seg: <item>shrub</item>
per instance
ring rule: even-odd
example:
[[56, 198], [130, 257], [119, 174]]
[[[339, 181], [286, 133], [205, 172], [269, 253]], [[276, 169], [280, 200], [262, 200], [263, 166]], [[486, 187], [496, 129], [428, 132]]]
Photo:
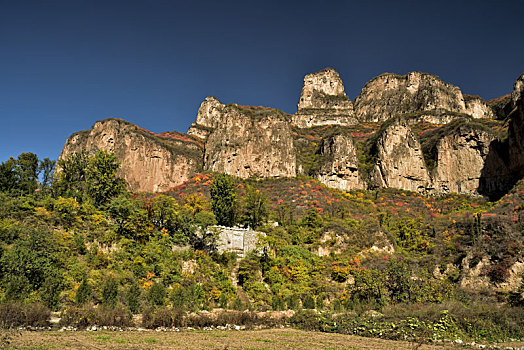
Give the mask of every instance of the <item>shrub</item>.
[[122, 305], [115, 305], [111, 307], [99, 307], [96, 311], [96, 321], [97, 325], [104, 326], [129, 327], [133, 325], [131, 312]]
[[43, 327], [49, 326], [50, 310], [45, 306], [39, 303], [29, 304], [23, 304], [10, 301], [5, 303], [0, 304], [0, 328], [10, 328], [22, 326]]
[[149, 307], [144, 310], [142, 317], [142, 327], [152, 329], [160, 327], [182, 327], [187, 326], [187, 320], [185, 319], [182, 311], [173, 309], [165, 308], [157, 308]]

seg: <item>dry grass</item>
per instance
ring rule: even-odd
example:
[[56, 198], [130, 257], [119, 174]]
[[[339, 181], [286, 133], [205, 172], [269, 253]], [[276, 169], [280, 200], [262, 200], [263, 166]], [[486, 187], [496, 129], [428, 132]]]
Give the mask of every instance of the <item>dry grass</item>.
[[13, 349], [249, 349], [253, 350], [272, 349], [386, 349], [390, 350], [429, 349], [455, 349], [452, 345], [441, 346], [416, 344], [412, 343], [359, 337], [344, 335], [302, 331], [291, 329], [270, 329], [254, 331], [195, 331], [173, 332], [139, 331], [111, 332], [107, 331], [87, 332], [74, 332], [44, 331], [40, 332], [18, 331], [12, 331], [0, 333], [0, 348]]

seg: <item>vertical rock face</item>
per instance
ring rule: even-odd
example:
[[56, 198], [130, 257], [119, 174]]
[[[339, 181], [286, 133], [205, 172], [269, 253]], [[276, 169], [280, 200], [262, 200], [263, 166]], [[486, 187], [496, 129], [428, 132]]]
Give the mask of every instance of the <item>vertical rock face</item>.
[[[366, 84], [355, 101], [355, 114], [360, 121], [381, 122], [386, 120], [393, 116], [410, 113], [419, 113], [431, 111], [435, 113], [442, 113], [447, 111], [459, 113], [468, 113], [468, 109], [478, 118], [488, 118], [490, 111], [483, 101], [472, 101], [468, 107], [459, 88], [444, 82], [434, 75], [418, 72], [412, 72], [404, 76], [388, 73], [383, 74], [373, 79]], [[484, 109], [488, 115], [483, 114]]]
[[427, 171], [420, 144], [407, 123], [404, 119], [396, 118], [387, 126], [380, 131], [374, 145], [376, 157], [376, 163], [374, 168], [371, 173], [371, 185], [378, 187], [388, 187], [404, 189], [424, 193], [428, 187], [431, 181]]
[[509, 154], [510, 168], [516, 175], [521, 177], [524, 176], [524, 72], [516, 81], [514, 85], [514, 89], [512, 93], [512, 102], [513, 110], [510, 116], [509, 131], [508, 129], [509, 135], [508, 137], [509, 141]]
[[452, 192], [457, 193], [478, 194], [479, 185], [486, 158], [489, 152], [490, 144], [495, 138], [491, 132], [477, 128], [473, 128], [466, 125], [460, 126], [451, 133], [444, 136], [437, 141], [434, 151], [435, 155], [435, 167], [432, 174], [433, 182], [433, 187], [437, 193], [447, 193]]
[[76, 133], [69, 137], [60, 155], [61, 159], [74, 152], [102, 150], [110, 152], [114, 152], [121, 164], [119, 172], [125, 178], [131, 191], [157, 192], [164, 191], [189, 179], [196, 173], [201, 165], [202, 153], [202, 147], [196, 142], [190, 139], [185, 140], [168, 137], [160, 137], [123, 120], [113, 119], [96, 122], [92, 129]]
[[244, 178], [253, 177], [296, 177], [296, 158], [289, 121], [289, 116], [278, 110], [262, 108], [251, 108], [235, 105], [228, 105], [221, 116], [221, 121], [208, 137], [205, 148], [204, 166], [206, 170], [224, 173]]
[[297, 112], [294, 116], [292, 121], [294, 126], [301, 128], [316, 126], [333, 124], [338, 125], [351, 125], [356, 124], [356, 120], [353, 116], [353, 102], [346, 96], [343, 83], [338, 73], [329, 67], [324, 70], [306, 75], [304, 79], [304, 85], [302, 89]]
[[208, 137], [212, 130], [216, 128], [220, 122], [225, 107], [219, 100], [214, 97], [210, 96], [205, 99], [201, 104], [197, 114], [197, 118], [196, 122], [192, 124], [188, 131], [188, 134], [204, 139]]
[[321, 151], [322, 158], [317, 177], [322, 183], [326, 184], [326, 186], [342, 190], [363, 189], [365, 185], [360, 176], [358, 169], [358, 156], [353, 141], [349, 136], [338, 134], [322, 140]]

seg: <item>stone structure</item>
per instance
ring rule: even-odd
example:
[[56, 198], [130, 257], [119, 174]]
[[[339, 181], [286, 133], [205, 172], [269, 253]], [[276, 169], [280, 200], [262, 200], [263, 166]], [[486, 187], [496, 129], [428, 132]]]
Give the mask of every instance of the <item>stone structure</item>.
[[208, 227], [208, 231], [213, 231], [218, 233], [217, 248], [219, 252], [235, 252], [239, 258], [243, 258], [251, 251], [257, 249], [258, 237], [265, 235], [263, 232], [254, 231], [250, 229], [236, 227], [214, 226]]

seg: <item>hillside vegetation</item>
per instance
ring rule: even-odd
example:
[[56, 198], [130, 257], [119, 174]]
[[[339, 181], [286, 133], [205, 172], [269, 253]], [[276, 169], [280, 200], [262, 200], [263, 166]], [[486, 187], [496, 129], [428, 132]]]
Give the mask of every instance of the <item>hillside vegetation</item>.
[[[102, 151], [95, 154], [74, 153], [58, 163], [60, 170], [53, 176], [53, 161], [38, 159], [34, 154], [24, 153], [1, 164], [0, 204], [0, 324], [4, 327], [23, 325], [48, 325], [49, 310], [61, 312], [61, 324], [83, 328], [91, 324], [127, 326], [133, 325], [131, 314], [142, 314], [142, 327], [189, 326], [202, 327], [214, 324], [274, 325], [276, 321], [250, 312], [225, 314], [217, 320], [206, 319], [200, 311], [213, 309], [263, 311], [296, 310], [295, 315], [285, 321], [299, 328], [394, 339], [467, 339], [500, 340], [522, 338], [524, 334], [524, 285], [519, 268], [523, 265], [524, 224], [524, 185], [522, 181], [498, 202], [457, 194], [428, 198], [417, 193], [392, 189], [344, 192], [328, 188], [310, 177], [255, 180], [234, 178], [222, 174], [202, 173], [163, 194], [128, 193], [124, 181], [117, 177], [118, 164], [114, 155]], [[259, 240], [260, 248], [242, 259], [231, 253], [216, 252], [216, 234], [205, 229], [217, 223], [249, 226], [265, 233]], [[45, 175], [46, 180], [38, 184], [37, 177]]]

